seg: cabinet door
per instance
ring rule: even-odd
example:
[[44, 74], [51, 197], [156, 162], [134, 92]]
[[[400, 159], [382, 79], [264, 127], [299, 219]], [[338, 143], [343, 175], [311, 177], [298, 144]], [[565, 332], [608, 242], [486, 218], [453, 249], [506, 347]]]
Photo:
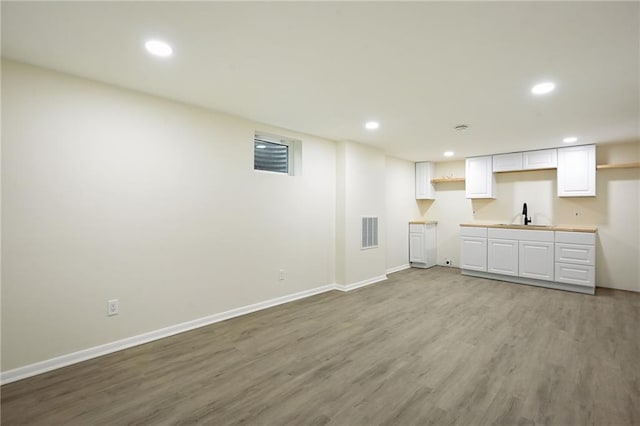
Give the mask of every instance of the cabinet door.
[[425, 227], [425, 259], [424, 263], [429, 267], [431, 266], [435, 266], [437, 262], [437, 239], [436, 224], [426, 224]]
[[461, 237], [461, 261], [460, 268], [478, 271], [487, 271], [487, 238], [471, 237]]
[[493, 273], [516, 276], [518, 275], [518, 240], [513, 240], [491, 239], [488, 239], [488, 258], [487, 271]]
[[521, 170], [523, 166], [523, 154], [520, 152], [516, 153], [502, 154], [492, 156], [492, 168], [493, 172], [497, 172], [514, 171]]
[[415, 183], [416, 199], [435, 199], [435, 189], [431, 181], [434, 175], [434, 163], [430, 162], [419, 162], [415, 164], [415, 175], [416, 179]]
[[587, 146], [582, 146], [562, 148], [558, 148], [557, 188], [559, 197], [571, 197], [592, 196], [596, 196], [596, 154], [595, 145], [589, 145]]
[[554, 244], [550, 242], [519, 241], [519, 276], [541, 280], [554, 281]]
[[426, 263], [425, 244], [425, 236], [423, 232], [410, 232], [410, 248], [409, 252], [410, 256], [410, 262], [421, 263]]
[[536, 169], [540, 169], [557, 168], [557, 149], [548, 149], [544, 150], [528, 151], [523, 153], [523, 169], [530, 170]]
[[493, 174], [492, 163], [492, 156], [477, 157], [467, 158], [465, 165], [465, 188], [466, 198], [494, 198], [495, 179]]

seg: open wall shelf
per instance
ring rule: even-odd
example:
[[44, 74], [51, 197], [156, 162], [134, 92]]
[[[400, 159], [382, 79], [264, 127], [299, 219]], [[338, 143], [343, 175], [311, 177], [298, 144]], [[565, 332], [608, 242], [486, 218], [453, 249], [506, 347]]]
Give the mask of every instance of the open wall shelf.
[[640, 168], [640, 162], [635, 162], [637, 163], [633, 163], [611, 164], [605, 164], [597, 165], [596, 168], [597, 170], [608, 169], [632, 168]]
[[437, 178], [431, 179], [431, 183], [434, 184], [441, 183], [460, 182], [465, 182], [465, 178], [463, 177], [453, 177], [449, 178]]

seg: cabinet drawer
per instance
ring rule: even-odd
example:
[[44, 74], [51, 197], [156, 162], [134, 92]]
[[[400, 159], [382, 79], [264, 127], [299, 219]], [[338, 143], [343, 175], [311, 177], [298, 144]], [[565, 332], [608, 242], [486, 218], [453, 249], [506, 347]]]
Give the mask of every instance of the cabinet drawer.
[[555, 261], [558, 262], [589, 266], [595, 266], [595, 246], [589, 245], [584, 245], [560, 243], [555, 243]]
[[487, 237], [487, 228], [475, 227], [467, 227], [463, 226], [462, 228], [461, 226], [461, 236], [466, 237]]
[[592, 266], [575, 265], [573, 264], [555, 263], [555, 281], [565, 283], [584, 286], [593, 287], [595, 286], [595, 268]]
[[555, 242], [558, 243], [580, 244], [591, 245], [595, 245], [596, 241], [596, 234], [588, 232], [577, 232], [555, 231]]
[[515, 229], [489, 228], [487, 234], [489, 238], [509, 239], [533, 241], [548, 242], [554, 243], [554, 231], [529, 230]]

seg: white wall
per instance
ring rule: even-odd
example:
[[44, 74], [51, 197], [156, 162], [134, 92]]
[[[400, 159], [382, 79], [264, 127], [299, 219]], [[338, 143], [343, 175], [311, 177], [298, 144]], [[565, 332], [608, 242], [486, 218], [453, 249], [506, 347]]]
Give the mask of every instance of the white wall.
[[[212, 314], [335, 282], [336, 143], [295, 133], [17, 63], [3, 61], [2, 78], [2, 259], [2, 371]], [[253, 130], [262, 130], [303, 140], [303, 175], [291, 177], [253, 171]], [[120, 315], [106, 317], [107, 299], [120, 299]], [[286, 280], [278, 281], [278, 269], [286, 269]]]
[[[597, 286], [640, 291], [639, 249], [640, 243], [640, 170], [636, 168], [599, 170], [597, 174], [597, 197], [561, 198], [556, 197], [556, 171], [552, 170], [496, 174], [496, 200], [469, 200], [465, 198], [463, 183], [443, 183], [437, 185], [436, 201], [422, 212], [426, 218], [438, 220], [438, 262], [442, 265], [445, 257], [451, 258], [455, 266], [459, 266], [459, 223], [476, 221], [494, 223], [522, 223], [522, 203], [526, 201], [534, 224], [581, 225], [598, 227], [596, 282]], [[640, 161], [640, 143], [604, 144], [597, 147], [598, 164], [615, 163], [627, 163]], [[436, 163], [436, 176], [464, 176], [464, 161]]]
[[[385, 210], [385, 156], [382, 151], [362, 144], [351, 142], [339, 142], [338, 147], [338, 158], [337, 162], [340, 166], [338, 173], [338, 196], [344, 196], [336, 203], [344, 207], [337, 214], [337, 226], [342, 231], [336, 240], [339, 246], [335, 251], [344, 257], [337, 260], [337, 283], [345, 285], [357, 284], [378, 277], [383, 277], [386, 272], [386, 241], [384, 229], [386, 225]], [[362, 216], [377, 216], [379, 221], [379, 247], [361, 250], [361, 220]]]
[[409, 265], [408, 221], [422, 217], [415, 197], [415, 163], [391, 157], [386, 157], [386, 172], [385, 176], [386, 186], [385, 192], [386, 200], [386, 227], [387, 271], [398, 269]]

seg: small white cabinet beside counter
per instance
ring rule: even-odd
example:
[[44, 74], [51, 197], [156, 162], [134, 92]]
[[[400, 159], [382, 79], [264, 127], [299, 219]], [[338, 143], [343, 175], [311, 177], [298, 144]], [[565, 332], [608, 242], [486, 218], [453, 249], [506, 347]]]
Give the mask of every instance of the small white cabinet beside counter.
[[461, 245], [461, 269], [463, 274], [506, 281], [591, 294], [595, 293], [595, 232], [587, 231], [583, 232], [555, 231], [553, 227], [534, 229], [526, 229], [522, 226], [462, 226], [460, 239]]
[[428, 268], [436, 265], [436, 222], [413, 222], [409, 224], [409, 257], [411, 267]]

